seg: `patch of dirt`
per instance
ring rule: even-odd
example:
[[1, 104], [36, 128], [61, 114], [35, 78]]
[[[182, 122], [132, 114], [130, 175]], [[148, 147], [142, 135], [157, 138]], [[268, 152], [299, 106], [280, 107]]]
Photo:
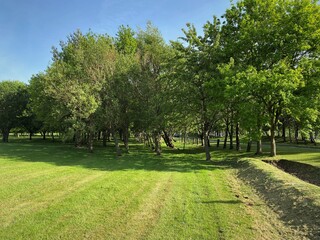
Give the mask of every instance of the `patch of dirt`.
[[280, 169], [284, 171], [297, 177], [302, 180], [318, 186], [320, 186], [320, 168], [315, 166], [298, 162], [282, 159], [277, 161], [271, 160], [262, 160], [265, 162], [275, 166]]

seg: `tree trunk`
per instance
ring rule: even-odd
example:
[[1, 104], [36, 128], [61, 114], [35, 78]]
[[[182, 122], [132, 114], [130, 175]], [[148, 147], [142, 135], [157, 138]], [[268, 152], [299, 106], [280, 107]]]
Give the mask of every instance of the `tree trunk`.
[[93, 137], [94, 133], [91, 131], [89, 131], [88, 134], [88, 139], [87, 143], [88, 145], [88, 149], [90, 153], [93, 153]]
[[29, 135], [29, 139], [31, 142], [32, 138], [32, 133], [30, 131]]
[[104, 147], [108, 146], [107, 145], [107, 130], [103, 130], [102, 133], [103, 148]]
[[114, 129], [112, 129], [111, 132], [112, 132], [112, 136], [114, 140], [116, 151], [117, 156], [121, 156], [122, 155], [121, 150], [119, 146], [119, 142]]
[[78, 130], [77, 129], [74, 136], [75, 138], [75, 147], [80, 147], [81, 145], [81, 132]]
[[251, 150], [252, 142], [250, 139], [247, 144], [246, 152], [250, 152]]
[[43, 131], [43, 140], [46, 140], [46, 131]]
[[270, 133], [270, 141], [271, 147], [270, 145], [271, 149], [270, 154], [271, 157], [275, 157], [276, 155], [276, 148], [275, 133], [275, 124], [273, 123], [271, 124]]
[[154, 132], [154, 139], [155, 147], [155, 151], [157, 155], [161, 155], [161, 146], [160, 139], [161, 141], [161, 136], [159, 132]]
[[126, 153], [129, 153], [129, 129], [127, 125], [125, 128], [124, 126], [123, 133], [123, 140], [126, 151]]
[[162, 136], [166, 144], [166, 146], [171, 147], [169, 148], [174, 148], [174, 145], [172, 140], [172, 136], [168, 134], [164, 129], [163, 132], [164, 135]]
[[9, 134], [10, 130], [8, 129], [2, 129], [2, 133], [3, 137], [2, 135], [2, 140], [5, 144], [6, 143], [8, 142]]
[[219, 148], [220, 143], [220, 139], [217, 139], [217, 148]]
[[262, 142], [260, 138], [257, 142], [257, 147], [255, 155], [261, 155], [263, 153], [262, 150]]
[[200, 134], [201, 146], [204, 146], [204, 134], [202, 133]]
[[152, 149], [150, 150], [154, 150], [155, 149], [152, 139], [149, 134], [146, 134], [147, 142], [148, 147]]
[[295, 133], [294, 133], [296, 144], [298, 144], [299, 129], [299, 128], [297, 124], [295, 126]]
[[240, 129], [239, 124], [237, 121], [236, 128], [236, 150], [239, 151], [241, 150], [240, 139], [239, 134], [240, 136]]
[[291, 127], [290, 124], [288, 129], [289, 131], [289, 142], [292, 143], [292, 138]]
[[206, 161], [211, 161], [210, 149], [209, 146], [208, 142], [209, 140], [209, 129], [208, 131], [206, 126], [205, 128], [204, 135], [204, 145], [206, 156]]
[[229, 137], [230, 141], [230, 145], [229, 149], [233, 149], [234, 148], [233, 145], [233, 132], [234, 126], [233, 128], [233, 123], [231, 123], [230, 128], [230, 133]]
[[229, 130], [229, 122], [227, 119], [226, 123], [225, 136], [224, 142], [223, 149], [226, 149], [227, 145], [227, 142]]
[[315, 146], [316, 144], [316, 143], [312, 130], [310, 133], [310, 142], [314, 144]]

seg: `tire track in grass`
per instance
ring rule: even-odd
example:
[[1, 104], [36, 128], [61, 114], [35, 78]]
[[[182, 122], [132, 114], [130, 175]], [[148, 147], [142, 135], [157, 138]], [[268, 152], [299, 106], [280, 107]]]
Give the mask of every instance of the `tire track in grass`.
[[166, 174], [161, 174], [161, 178], [155, 185], [151, 192], [146, 197], [140, 205], [139, 209], [135, 213], [127, 224], [126, 228], [128, 229], [122, 239], [145, 239], [153, 229], [155, 225], [156, 225], [158, 221], [163, 208], [166, 203], [166, 199], [168, 194], [171, 190], [172, 184], [172, 173], [164, 173]]
[[[134, 186], [129, 186], [129, 191], [133, 191], [126, 200], [120, 205], [118, 204], [112, 207], [110, 205], [108, 209], [112, 208], [113, 210], [111, 214], [107, 214], [103, 221], [98, 224], [94, 229], [86, 233], [85, 236], [86, 239], [125, 239], [129, 235], [133, 236], [128, 239], [136, 239], [134, 236], [136, 230], [140, 228], [141, 225], [139, 225], [143, 220], [138, 217], [142, 210], [146, 205], [146, 199], [150, 199], [150, 196], [155, 194], [155, 189], [153, 189], [154, 184], [158, 185], [156, 178], [160, 177], [162, 174], [149, 173], [141, 172], [142, 176], [138, 177], [140, 178], [139, 184], [133, 183]], [[122, 200], [126, 198], [120, 196]], [[134, 227], [137, 223], [138, 225]]]
[[203, 185], [207, 184], [204, 179], [208, 178], [206, 174], [208, 171], [192, 171], [194, 172], [178, 173], [174, 173], [172, 182], [172, 187], [162, 211], [160, 218], [155, 228], [147, 239], [218, 239], [216, 217], [216, 213], [211, 204], [204, 204], [210, 197], [210, 193], [204, 191]]
[[[86, 239], [115, 239], [115, 236], [120, 233], [115, 230], [118, 226], [124, 226], [127, 222], [126, 220], [132, 209], [134, 209], [136, 203], [140, 196], [144, 196], [149, 184], [145, 173], [141, 173], [143, 177], [143, 181], [139, 180], [143, 185], [137, 185], [132, 177], [137, 178], [138, 173], [132, 174], [119, 171], [111, 178], [103, 179], [92, 186], [88, 187], [81, 192], [66, 201], [68, 208], [56, 216], [53, 216], [49, 229], [45, 232], [41, 231], [40, 236], [44, 236], [49, 233], [49, 236], [55, 236], [58, 238], [67, 239], [71, 238]], [[110, 190], [101, 193], [101, 186], [107, 187]], [[55, 211], [54, 205], [50, 211]], [[133, 183], [129, 182], [133, 179]], [[112, 186], [110, 188], [106, 186]]]
[[1, 217], [3, 220], [1, 224], [4, 229], [17, 221], [18, 221], [25, 216], [32, 214], [38, 211], [56, 203], [62, 200], [85, 187], [88, 183], [97, 180], [103, 175], [101, 173], [99, 174], [90, 175], [85, 177], [80, 180], [76, 179], [72, 179], [72, 183], [70, 186], [70, 181], [71, 179], [69, 175], [62, 178], [57, 179], [51, 182], [49, 186], [55, 186], [55, 183], [60, 180], [64, 182], [69, 179], [69, 186], [53, 191], [49, 188], [41, 188], [41, 190], [36, 193], [37, 196], [30, 198], [32, 199], [24, 200], [21, 204], [21, 200], [18, 199], [19, 204], [9, 198], [10, 203], [3, 204], [6, 206], [5, 210], [1, 212]]
[[[21, 239], [43, 239], [54, 238], [60, 234], [61, 226], [57, 232], [52, 231], [59, 223], [64, 226], [68, 226], [69, 222], [73, 223], [85, 210], [83, 208], [84, 205], [76, 204], [85, 200], [86, 194], [84, 191], [87, 189], [91, 189], [92, 185], [96, 184], [102, 181], [106, 181], [110, 178], [114, 179], [113, 172], [107, 175], [103, 171], [97, 174], [95, 171], [91, 171], [88, 177], [79, 176], [83, 178], [67, 188], [62, 189], [60, 194], [50, 192], [50, 197], [52, 194], [52, 198], [48, 199], [45, 203], [41, 202], [37, 205], [41, 208], [34, 209], [30, 212], [24, 213], [17, 211], [18, 219], [12, 224], [6, 228], [0, 230], [0, 239], [6, 239], [10, 236], [13, 236], [12, 239], [20, 238]], [[63, 217], [66, 215], [72, 216], [68, 219], [63, 219], [59, 222], [59, 217]], [[80, 227], [75, 224], [71, 227]], [[72, 236], [68, 237], [72, 239]]]

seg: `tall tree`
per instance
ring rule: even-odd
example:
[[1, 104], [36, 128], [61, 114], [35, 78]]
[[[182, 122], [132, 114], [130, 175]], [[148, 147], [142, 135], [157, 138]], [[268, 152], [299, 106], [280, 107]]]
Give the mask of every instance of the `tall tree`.
[[168, 109], [164, 109], [163, 101], [165, 100], [164, 87], [164, 82], [162, 76], [164, 72], [163, 64], [165, 63], [168, 56], [169, 49], [160, 33], [158, 29], [148, 22], [145, 30], [140, 29], [137, 34], [138, 50], [139, 61], [141, 70], [140, 76], [135, 83], [135, 88], [137, 91], [137, 104], [135, 108], [136, 110], [135, 124], [136, 128], [144, 129], [147, 135], [153, 138], [155, 148], [155, 152], [159, 155], [161, 154], [161, 132], [164, 126], [165, 114]]
[[[282, 1], [266, 0], [268, 1], [256, 0], [244, 0], [238, 2], [229, 9], [224, 15], [225, 21], [222, 28], [222, 40], [226, 55], [234, 58], [239, 71], [246, 71], [254, 68], [258, 76], [265, 80], [254, 79], [261, 85], [253, 84], [257, 89], [271, 90], [260, 94], [254, 89], [252, 89], [252, 96], [256, 97], [256, 101], [260, 103], [265, 107], [269, 120], [271, 134], [271, 156], [276, 156], [274, 135], [275, 127], [283, 110], [287, 107], [287, 103], [291, 101], [299, 86], [298, 81], [302, 82], [299, 67], [301, 60], [305, 58], [311, 59], [318, 57], [320, 35], [318, 34], [320, 27], [320, 8], [316, 1], [309, 0], [293, 1], [295, 0]], [[272, 88], [266, 89], [266, 85]], [[284, 86], [284, 90], [279, 88]]]
[[86, 135], [86, 141], [90, 152], [93, 152], [93, 139], [96, 128], [94, 116], [101, 103], [101, 91], [108, 78], [113, 75], [116, 56], [116, 52], [110, 37], [103, 35], [94, 34], [90, 32], [85, 35], [78, 31], [68, 37], [68, 42], [61, 42], [60, 46], [62, 50], [53, 49], [53, 63], [50, 67], [47, 72], [50, 79], [49, 83], [48, 90], [52, 97], [60, 104], [61, 104], [67, 113], [67, 120], [71, 126], [70, 130], [75, 133], [76, 145], [80, 145], [81, 136]]
[[206, 156], [206, 160], [210, 162], [211, 158], [209, 147], [209, 135], [213, 125], [217, 121], [221, 107], [220, 101], [223, 93], [223, 84], [219, 75], [218, 66], [220, 63], [220, 23], [218, 19], [214, 18], [213, 22], [208, 22], [203, 26], [204, 36], [198, 36], [196, 29], [193, 25], [188, 24], [188, 30], [184, 30], [185, 37], [182, 38], [186, 44], [179, 42], [174, 42], [173, 45], [176, 51], [176, 59], [177, 65], [175, 70], [178, 87], [179, 88], [184, 91], [184, 97], [182, 101], [196, 121], [201, 125], [202, 134], [204, 138], [204, 145]]
[[20, 117], [22, 116], [23, 112], [26, 108], [28, 101], [28, 97], [29, 97], [26, 84], [18, 81], [2, 81], [0, 84], [0, 128], [2, 135], [2, 142], [8, 142], [10, 130], [15, 127], [21, 126], [21, 121]]

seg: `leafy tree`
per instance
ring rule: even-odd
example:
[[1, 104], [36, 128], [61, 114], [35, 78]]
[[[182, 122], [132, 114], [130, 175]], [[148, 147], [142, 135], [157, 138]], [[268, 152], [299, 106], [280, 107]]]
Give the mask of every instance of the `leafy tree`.
[[15, 127], [20, 127], [21, 123], [20, 118], [26, 108], [28, 101], [27, 85], [23, 83], [18, 81], [2, 81], [0, 84], [0, 129], [2, 134], [2, 138], [3, 142], [8, 142], [9, 134], [11, 129]]
[[213, 23], [208, 22], [208, 23], [204, 25], [204, 37], [198, 36], [197, 32], [194, 26], [188, 24], [188, 30], [184, 30], [185, 36], [182, 40], [184, 40], [186, 44], [179, 42], [174, 42], [173, 46], [176, 51], [176, 61], [177, 65], [175, 70], [177, 82], [177, 87], [184, 92], [179, 95], [184, 98], [180, 100], [191, 116], [193, 116], [193, 121], [201, 126], [201, 131], [204, 138], [204, 146], [206, 154], [206, 160], [210, 162], [211, 158], [209, 147], [209, 135], [214, 123], [219, 119], [219, 113], [221, 109], [222, 91], [224, 86], [219, 75], [218, 66], [220, 63], [220, 21], [215, 17]]
[[141, 70], [139, 78], [134, 84], [135, 86], [137, 99], [135, 107], [135, 116], [134, 121], [136, 129], [140, 129], [145, 131], [149, 139], [151, 135], [155, 146], [155, 151], [159, 156], [161, 153], [161, 147], [160, 143], [161, 139], [161, 132], [165, 124], [165, 114], [168, 109], [165, 109], [163, 104], [162, 104], [165, 99], [164, 88], [164, 82], [162, 78], [164, 71], [163, 63], [164, 64], [168, 56], [169, 48], [165, 43], [158, 29], [156, 28], [149, 22], [145, 30], [140, 29], [137, 34], [138, 49], [138, 53], [140, 68]]
[[[304, 58], [312, 59], [318, 57], [320, 35], [318, 34], [320, 27], [320, 8], [316, 1], [307, 0], [295, 1], [278, 1], [270, 0], [266, 1], [258, 0], [243, 0], [232, 6], [224, 15], [225, 21], [222, 28], [222, 44], [228, 57], [233, 57], [239, 71], [250, 72], [254, 68], [258, 77], [253, 80], [262, 85], [252, 84], [247, 85], [258, 104], [261, 103], [264, 108], [260, 114], [264, 114], [265, 111], [268, 116], [271, 134], [271, 156], [276, 155], [275, 147], [274, 134], [275, 127], [282, 113], [288, 107], [287, 103], [292, 102], [295, 95], [298, 91], [299, 86], [304, 85], [297, 83], [302, 81], [301, 69], [299, 66]], [[259, 93], [259, 89], [267, 91]], [[266, 86], [271, 87], [266, 90]], [[257, 88], [250, 88], [253, 86]]]
[[89, 151], [93, 152], [93, 138], [96, 127], [94, 118], [97, 110], [101, 103], [101, 91], [105, 83], [114, 72], [114, 64], [116, 57], [116, 53], [111, 40], [108, 36], [102, 35], [97, 35], [90, 32], [84, 35], [79, 30], [69, 37], [67, 42], [60, 42], [61, 52], [57, 49], [53, 49], [53, 63], [47, 71], [49, 79], [48, 92], [61, 107], [65, 113], [65, 120], [69, 123], [70, 131], [74, 132], [77, 146], [81, 143], [81, 139], [85, 133]]

